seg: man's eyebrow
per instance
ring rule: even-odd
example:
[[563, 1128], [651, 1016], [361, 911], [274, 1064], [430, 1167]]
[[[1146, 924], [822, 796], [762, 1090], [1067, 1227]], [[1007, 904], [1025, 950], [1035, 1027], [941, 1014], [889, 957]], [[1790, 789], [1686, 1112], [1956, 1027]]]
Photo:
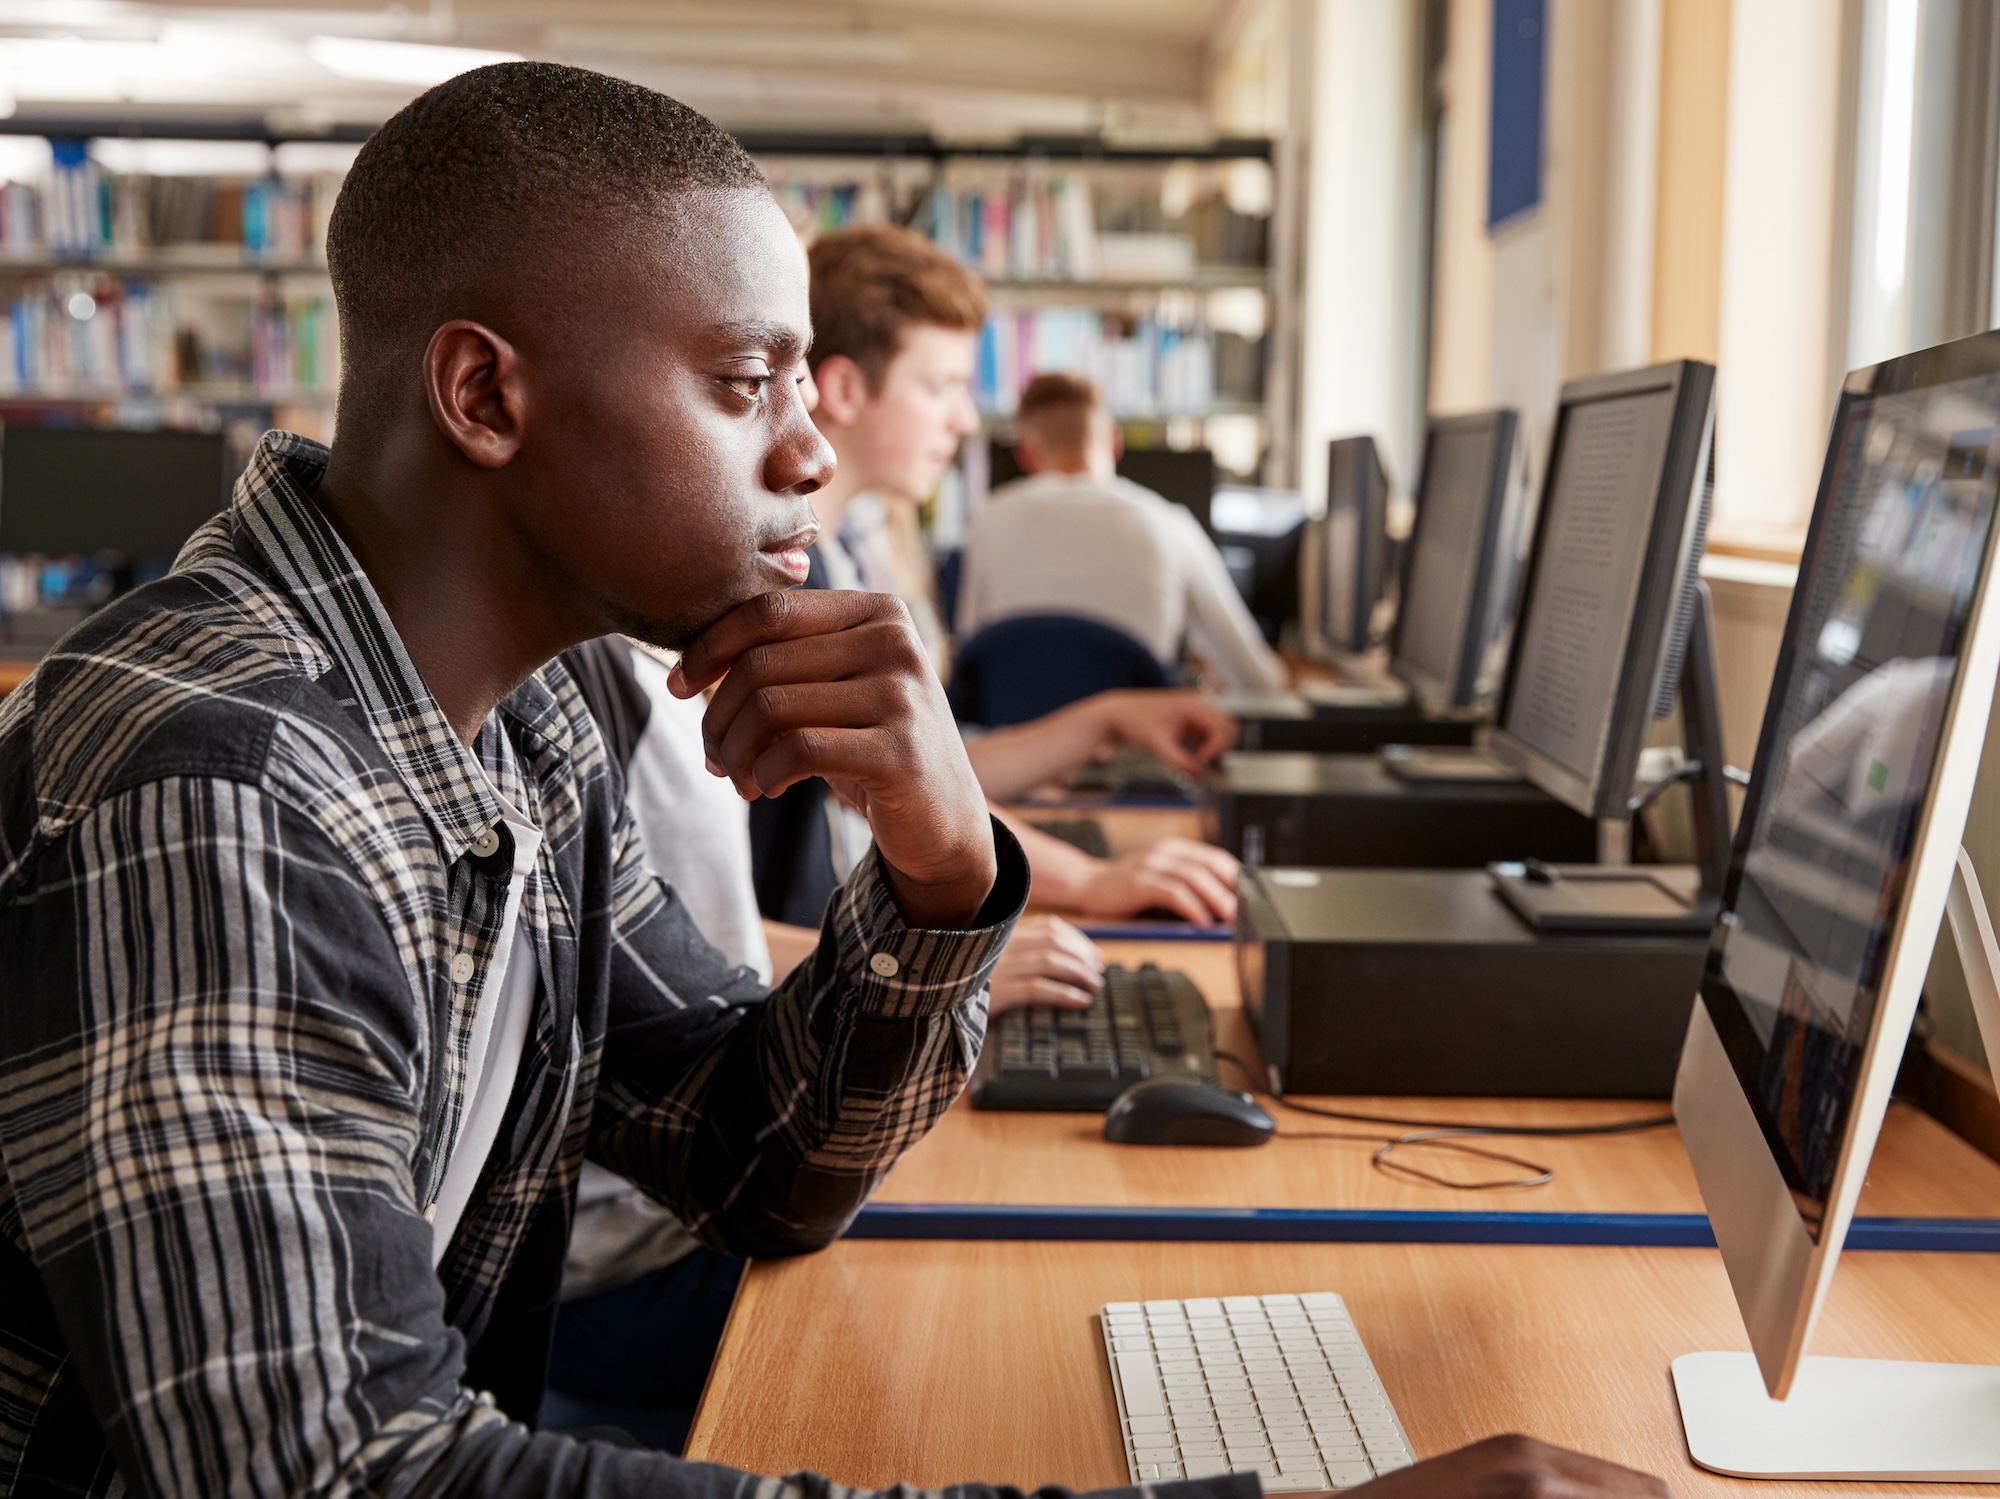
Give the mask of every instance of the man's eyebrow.
[[755, 319], [727, 322], [716, 326], [715, 335], [719, 342], [741, 345], [746, 344], [767, 350], [781, 362], [791, 362], [803, 357], [810, 343], [810, 337], [795, 326], [780, 321]]

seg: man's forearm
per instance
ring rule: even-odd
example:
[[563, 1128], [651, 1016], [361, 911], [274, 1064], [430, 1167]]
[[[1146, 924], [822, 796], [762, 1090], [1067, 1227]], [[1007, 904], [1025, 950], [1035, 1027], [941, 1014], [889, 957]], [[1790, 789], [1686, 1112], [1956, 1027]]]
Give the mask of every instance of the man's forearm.
[[1101, 694], [1072, 704], [1038, 720], [991, 731], [967, 742], [967, 753], [983, 789], [992, 800], [1006, 801], [1090, 762], [1107, 741], [1105, 698]]
[[736, 1252], [768, 1257], [810, 1251], [838, 1235], [900, 1155], [929, 1129], [962, 1089], [982, 1039], [981, 994], [1028, 893], [1027, 863], [1012, 836], [995, 831], [1000, 879], [970, 931], [925, 930], [905, 924], [881, 870], [880, 851], [871, 852], [835, 897], [815, 952], [763, 1003], [739, 1003], [727, 985], [708, 1006], [690, 1005], [686, 1025], [662, 1023], [655, 974], [681, 993], [715, 992], [676, 976], [677, 957], [689, 944], [685, 913], [661, 904], [621, 934], [611, 1019], [590, 1142], [592, 1157], [661, 1196], [698, 1238]]

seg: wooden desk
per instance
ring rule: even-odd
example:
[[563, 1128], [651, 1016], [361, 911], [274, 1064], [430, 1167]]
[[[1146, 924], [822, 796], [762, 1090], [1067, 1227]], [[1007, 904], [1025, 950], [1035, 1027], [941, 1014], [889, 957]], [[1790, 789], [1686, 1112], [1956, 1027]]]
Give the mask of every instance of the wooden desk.
[[[1704, 1209], [1676, 1130], [1581, 1140], [1503, 1139], [1496, 1147], [1555, 1168], [1556, 1180], [1545, 1187], [1463, 1192], [1393, 1177], [1370, 1164], [1374, 1147], [1399, 1129], [1324, 1121], [1276, 1109], [1282, 1138], [1249, 1150], [1113, 1147], [1101, 1140], [1102, 1118], [1086, 1114], [1018, 1114], [975, 1111], [962, 1099], [902, 1161], [875, 1195], [882, 1202], [1171, 1206], [1312, 1207], [1542, 1212], [1699, 1213]], [[1896, 1104], [1890, 1110], [1859, 1210], [1866, 1215], [2000, 1218], [2000, 1166], [1919, 1110]], [[1549, 1124], [1593, 1122], [1667, 1112], [1665, 1101], [1357, 1098], [1336, 1101], [1339, 1108], [1405, 1117]], [[1111, 961], [1135, 966], [1147, 960], [1188, 972], [1210, 1002], [1222, 1047], [1256, 1063], [1254, 1042], [1242, 1013], [1231, 945], [1194, 942], [1101, 943]], [[1479, 1169], [1480, 1164], [1429, 1151], [1421, 1164], [1440, 1172]], [[1355, 1134], [1356, 1140], [1283, 1138], [1284, 1134]], [[1225, 1063], [1225, 1080], [1241, 1085]]]
[[[1111, 1386], [1094, 1313], [1106, 1301], [1326, 1290], [1343, 1293], [1419, 1456], [1434, 1455], [1485, 1436], [1517, 1429], [1664, 1476], [1679, 1496], [1858, 1495], [1854, 1485], [1753, 1483], [1706, 1474], [1687, 1458], [1668, 1371], [1682, 1352], [1748, 1347], [1719, 1257], [1713, 1250], [1411, 1245], [892, 1243], [846, 1241], [814, 1256], [751, 1267], [690, 1437], [687, 1455], [772, 1475], [806, 1467], [869, 1488], [903, 1480], [928, 1487], [968, 1479], [1097, 1487], [1126, 1483]], [[1843, 1258], [1812, 1349], [1817, 1353], [1971, 1362], [2000, 1360], [2000, 1255], [1856, 1254]], [[1887, 1490], [1993, 1496], [2000, 1486], [1867, 1486], [1869, 1494]]]
[[33, 670], [38, 663], [34, 661], [12, 660], [0, 660], [0, 695], [4, 695], [20, 685]]

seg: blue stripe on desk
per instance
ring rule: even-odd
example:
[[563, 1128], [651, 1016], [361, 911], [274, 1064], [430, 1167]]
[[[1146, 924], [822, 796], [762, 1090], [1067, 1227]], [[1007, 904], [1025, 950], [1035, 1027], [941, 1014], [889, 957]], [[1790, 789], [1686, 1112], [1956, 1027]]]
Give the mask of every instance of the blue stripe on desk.
[[1084, 934], [1097, 940], [1228, 942], [1234, 939], [1234, 925], [1199, 926], [1192, 923], [1159, 921], [1137, 921], [1125, 923], [1075, 923]]
[[[1708, 1218], [1697, 1214], [1483, 1212], [1257, 1208], [937, 1204], [893, 1202], [867, 1204], [847, 1232], [848, 1238], [911, 1239], [1214, 1242], [1558, 1244], [1665, 1247], [1714, 1247]], [[1853, 1220], [1845, 1245], [1852, 1250], [2000, 1252], [2000, 1219], [1864, 1217]]]

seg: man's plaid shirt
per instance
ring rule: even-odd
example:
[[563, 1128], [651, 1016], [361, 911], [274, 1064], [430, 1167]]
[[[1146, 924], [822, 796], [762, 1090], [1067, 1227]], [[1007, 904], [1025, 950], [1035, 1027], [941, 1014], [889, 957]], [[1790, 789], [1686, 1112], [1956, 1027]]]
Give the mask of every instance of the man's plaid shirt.
[[[999, 887], [969, 933], [907, 929], [871, 855], [830, 907], [817, 956], [770, 996], [702, 940], [673, 894], [643, 868], [616, 775], [574, 683], [558, 664], [517, 690], [464, 748], [431, 700], [366, 577], [313, 500], [326, 450], [271, 433], [239, 483], [233, 505], [192, 539], [171, 575], [110, 607], [67, 638], [0, 710], [0, 1494], [144, 1495], [777, 1493], [738, 1473], [529, 1432], [537, 1404], [577, 1172], [586, 1155], [650, 1188], [706, 1241], [754, 1256], [806, 1251], [836, 1236], [890, 1165], [957, 1096], [982, 1038], [987, 976], [1026, 896], [1026, 865], [1003, 831]], [[536, 1009], [506, 1118], [471, 1205], [435, 1273], [428, 1214], [462, 1116], [469, 1029], [502, 917], [512, 846], [480, 770], [546, 833], [521, 909], [542, 970]]]

